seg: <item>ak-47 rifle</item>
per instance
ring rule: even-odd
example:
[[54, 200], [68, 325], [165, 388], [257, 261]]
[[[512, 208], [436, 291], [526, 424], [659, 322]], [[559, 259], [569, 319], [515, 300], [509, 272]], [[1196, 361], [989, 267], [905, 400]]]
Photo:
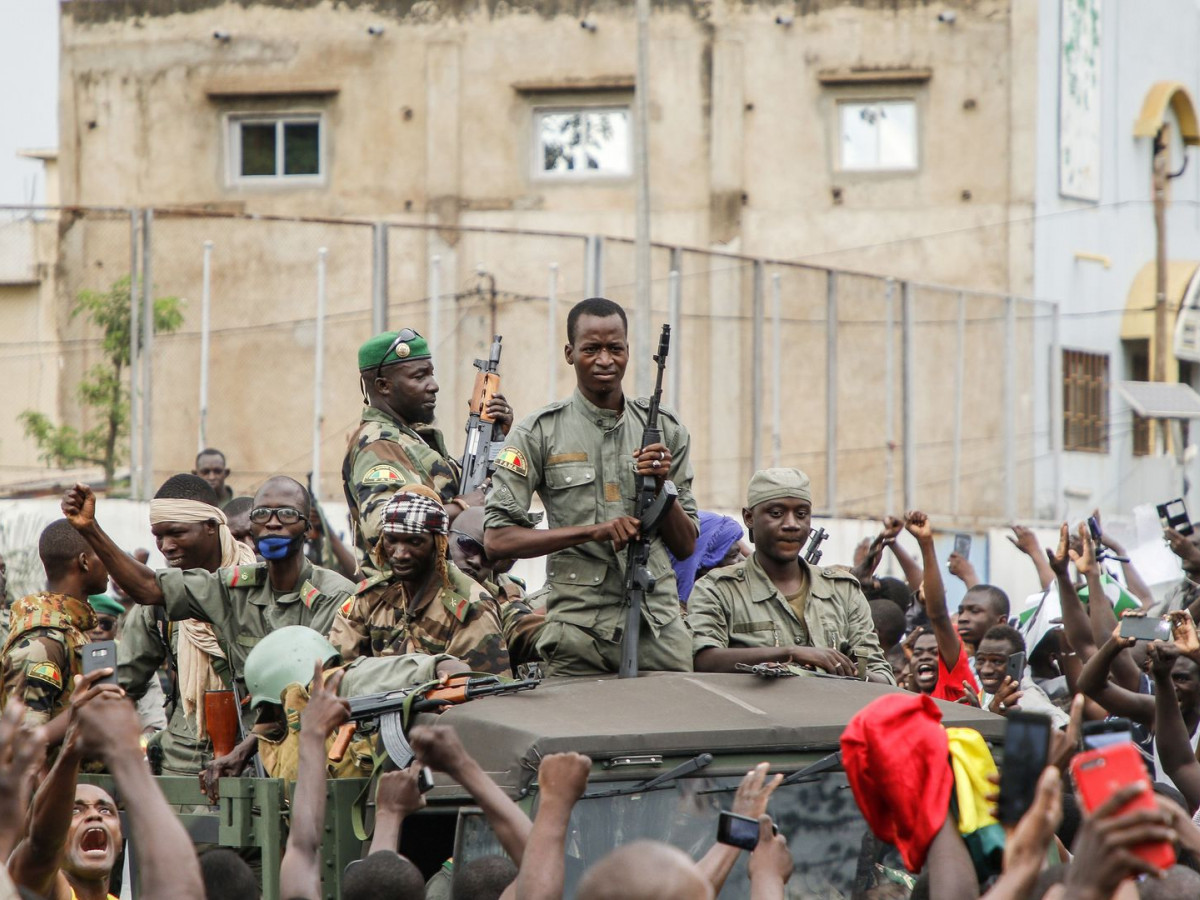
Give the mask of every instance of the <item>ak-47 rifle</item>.
[[479, 676], [466, 673], [414, 688], [389, 691], [354, 697], [349, 700], [350, 720], [342, 726], [328, 754], [329, 761], [340, 762], [356, 732], [365, 735], [378, 734], [385, 750], [397, 768], [406, 768], [415, 756], [404, 732], [413, 715], [420, 712], [442, 712], [448, 707], [486, 696], [515, 693], [536, 688], [540, 680], [534, 679], [503, 681], [495, 675]]
[[[640, 523], [638, 536], [628, 543], [624, 591], [624, 602], [627, 608], [621, 648], [620, 678], [638, 677], [638, 642], [645, 594], [653, 590], [655, 585], [648, 568], [651, 542], [676, 496], [676, 490], [669, 480], [660, 492], [654, 475], [636, 476], [637, 488], [634, 512]], [[670, 325], [663, 324], [657, 353], [653, 358], [657, 365], [655, 389], [651, 397], [641, 444], [643, 448], [662, 441], [662, 434], [658, 424], [663, 378], [670, 343]]]
[[821, 545], [830, 535], [824, 528], [819, 528], [811, 532], [809, 542], [803, 554], [806, 562], [811, 565], [817, 565], [820, 561], [823, 551], [819, 550]]
[[478, 369], [470, 401], [466, 443], [461, 464], [462, 473], [458, 491], [459, 495], [466, 495], [478, 489], [494, 471], [496, 459], [504, 445], [505, 437], [502, 427], [487, 415], [487, 405], [499, 389], [500, 381], [498, 373], [502, 336], [494, 335], [488, 359], [475, 359], [474, 366]]

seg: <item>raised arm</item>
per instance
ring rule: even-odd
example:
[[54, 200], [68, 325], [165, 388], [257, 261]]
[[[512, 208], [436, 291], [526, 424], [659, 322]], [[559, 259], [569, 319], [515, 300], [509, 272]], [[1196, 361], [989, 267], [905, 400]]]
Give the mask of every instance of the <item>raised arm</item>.
[[419, 777], [423, 764], [417, 758], [407, 769], [387, 772], [379, 778], [376, 793], [376, 815], [374, 831], [369, 853], [385, 851], [398, 852], [401, 830], [404, 819], [426, 805], [419, 788]]
[[1018, 525], [1011, 526], [1014, 535], [1008, 538], [1017, 548], [1030, 557], [1038, 573], [1039, 581], [1043, 590], [1047, 590], [1054, 581], [1055, 576], [1048, 563], [1036, 535], [1028, 528]]
[[93, 549], [105, 565], [111, 578], [137, 603], [149, 605], [161, 605], [165, 602], [163, 594], [156, 580], [154, 570], [142, 564], [121, 550], [103, 530], [95, 519], [95, 496], [89, 486], [78, 483], [64, 494], [61, 504], [62, 513]]
[[527, 816], [482, 769], [474, 758], [466, 751], [453, 728], [449, 726], [435, 725], [414, 728], [409, 737], [415, 754], [427, 765], [448, 775], [469, 792], [479, 806], [504, 850], [517, 866], [521, 865], [533, 825]]
[[[1071, 549], [1071, 558], [1080, 574], [1084, 576], [1088, 586], [1088, 613], [1094, 642], [1097, 646], [1105, 641], [1117, 626], [1118, 622], [1113, 606], [1104, 589], [1101, 568], [1096, 558], [1095, 546], [1086, 523], [1081, 523], [1078, 531], [1082, 549], [1079, 553]], [[1121, 687], [1136, 692], [1141, 682], [1141, 672], [1128, 654], [1119, 654], [1111, 667], [1111, 677]]]
[[1189, 813], [1194, 814], [1200, 806], [1200, 763], [1196, 759], [1175, 691], [1172, 675], [1175, 663], [1181, 654], [1175, 646], [1162, 642], [1154, 642], [1149, 646], [1150, 669], [1155, 682], [1155, 746], [1165, 774], [1183, 795], [1187, 802]]
[[[1154, 603], [1153, 593], [1132, 562], [1122, 562], [1121, 564], [1128, 591], [1141, 602], [1143, 606], [1150, 606]], [[1128, 559], [1128, 554], [1123, 546], [1105, 532], [1101, 531], [1100, 544], [1112, 552], [1115, 556]], [[1100, 512], [1097, 508], [1093, 513], [1093, 517], [1100, 523]], [[1090, 530], [1088, 534], [1090, 539]]]
[[889, 548], [903, 572], [905, 580], [911, 590], [915, 591], [920, 588], [923, 582], [924, 575], [922, 566], [900, 545], [896, 538], [904, 527], [904, 523], [901, 519], [890, 515], [885, 517], [883, 535], [885, 539], [885, 546]]
[[9, 700], [0, 718], [0, 860], [7, 860], [23, 833], [33, 781], [45, 758], [46, 742], [42, 728], [29, 725], [24, 721], [24, 705], [19, 699]]
[[1155, 701], [1153, 697], [1132, 692], [1118, 686], [1108, 679], [1113, 659], [1126, 648], [1134, 643], [1133, 639], [1119, 637], [1115, 632], [1084, 666], [1078, 681], [1078, 689], [1112, 715], [1124, 716], [1149, 727], [1153, 727], [1155, 714]]
[[1046, 549], [1046, 560], [1057, 582], [1065, 636], [1073, 651], [1085, 662], [1094, 656], [1097, 648], [1088, 614], [1079, 598], [1070, 576], [1069, 526], [1064, 522], [1061, 526], [1057, 552]]
[[591, 759], [578, 753], [560, 753], [544, 756], [538, 770], [539, 805], [516, 881], [501, 897], [515, 897], [519, 900], [562, 900], [565, 872], [565, 843], [571, 811], [586, 789]]
[[[732, 803], [732, 811], [736, 814], [758, 819], [765, 815], [770, 796], [783, 779], [783, 774], [777, 774], [768, 780], [769, 763], [763, 761], [747, 772], [739, 786]], [[697, 862], [697, 866], [713, 886], [714, 895], [719, 895], [728, 876], [740, 855], [741, 849], [716, 841], [706, 854]]]
[[321, 663], [315, 664], [309, 701], [301, 716], [300, 746], [297, 780], [293, 801], [291, 826], [280, 870], [279, 897], [294, 899], [318, 900], [322, 897], [320, 851], [326, 803], [326, 741], [331, 732], [349, 719], [349, 702], [337, 696], [337, 689], [345, 670], [336, 670], [326, 681]]
[[938, 650], [946, 669], [952, 671], [958, 662], [962, 643], [947, 608], [944, 587], [940, 574], [933, 538], [932, 526], [924, 512], [912, 511], [906, 515], [906, 529], [916, 538], [921, 551], [923, 564], [923, 589], [926, 612], [938, 644]]

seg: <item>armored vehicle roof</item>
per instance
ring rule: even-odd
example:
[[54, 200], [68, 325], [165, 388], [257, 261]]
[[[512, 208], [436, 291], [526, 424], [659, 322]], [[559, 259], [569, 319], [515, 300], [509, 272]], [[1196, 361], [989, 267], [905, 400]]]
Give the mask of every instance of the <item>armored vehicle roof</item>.
[[[836, 751], [844, 726], [865, 704], [898, 688], [852, 680], [814, 677], [763, 679], [746, 674], [688, 673], [648, 673], [637, 679], [619, 679], [615, 676], [545, 679], [535, 691], [485, 698], [457, 706], [436, 717], [424, 716], [421, 721], [452, 725], [469, 751], [499, 785], [512, 794], [522, 793], [534, 778], [541, 756], [566, 751], [585, 753], [597, 763], [620, 756], [657, 754], [666, 757], [687, 757], [708, 751], [717, 757], [708, 774], [722, 774], [721, 756]], [[945, 724], [975, 728], [991, 743], [1003, 739], [1004, 718], [961, 704], [940, 702]], [[745, 760], [738, 760], [728, 774], [743, 774]], [[631, 776], [616, 768], [608, 778], [627, 779]]]

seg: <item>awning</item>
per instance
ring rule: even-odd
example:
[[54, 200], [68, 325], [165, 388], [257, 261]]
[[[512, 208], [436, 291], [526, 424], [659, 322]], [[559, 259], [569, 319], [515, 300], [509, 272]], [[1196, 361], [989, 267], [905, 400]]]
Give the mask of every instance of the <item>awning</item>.
[[1151, 382], [1121, 381], [1116, 383], [1117, 391], [1136, 413], [1144, 418], [1159, 419], [1200, 419], [1200, 395], [1188, 385], [1180, 383], [1161, 383]]
[[1133, 133], [1135, 137], [1154, 138], [1163, 124], [1166, 110], [1169, 103], [1179, 125], [1180, 135], [1184, 145], [1200, 145], [1200, 128], [1190, 95], [1182, 82], [1163, 81], [1153, 84], [1145, 97], [1139, 117], [1135, 123]]
[[[1155, 262], [1148, 262], [1139, 270], [1130, 287], [1123, 316], [1120, 336], [1122, 340], [1147, 340], [1149, 344], [1149, 360], [1154, 360], [1155, 330], [1156, 271]], [[1179, 309], [1192, 278], [1200, 267], [1200, 261], [1170, 261], [1167, 270], [1168, 341], [1173, 339]], [[1173, 381], [1177, 378], [1178, 366], [1174, 353], [1167, 352], [1167, 381]]]

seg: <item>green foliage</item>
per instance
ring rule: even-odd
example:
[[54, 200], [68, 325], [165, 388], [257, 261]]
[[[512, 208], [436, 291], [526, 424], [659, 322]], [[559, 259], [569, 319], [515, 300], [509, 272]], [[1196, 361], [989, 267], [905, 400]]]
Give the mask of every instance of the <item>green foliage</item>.
[[[103, 466], [106, 484], [111, 484], [114, 470], [124, 460], [125, 440], [129, 435], [130, 421], [129, 391], [123, 380], [123, 374], [130, 364], [131, 320], [130, 278], [126, 276], [115, 281], [107, 291], [81, 290], [71, 314], [72, 318], [82, 315], [102, 330], [101, 348], [107, 361], [89, 368], [76, 389], [81, 405], [97, 414], [98, 424], [83, 432], [70, 425], [54, 425], [46, 415], [35, 410], [26, 410], [19, 415], [19, 420], [25, 432], [38, 446], [39, 458], [49, 466], [64, 468], [83, 463]], [[161, 297], [154, 300], [154, 324], [156, 333], [172, 333], [183, 323], [182, 301], [174, 297]]]

